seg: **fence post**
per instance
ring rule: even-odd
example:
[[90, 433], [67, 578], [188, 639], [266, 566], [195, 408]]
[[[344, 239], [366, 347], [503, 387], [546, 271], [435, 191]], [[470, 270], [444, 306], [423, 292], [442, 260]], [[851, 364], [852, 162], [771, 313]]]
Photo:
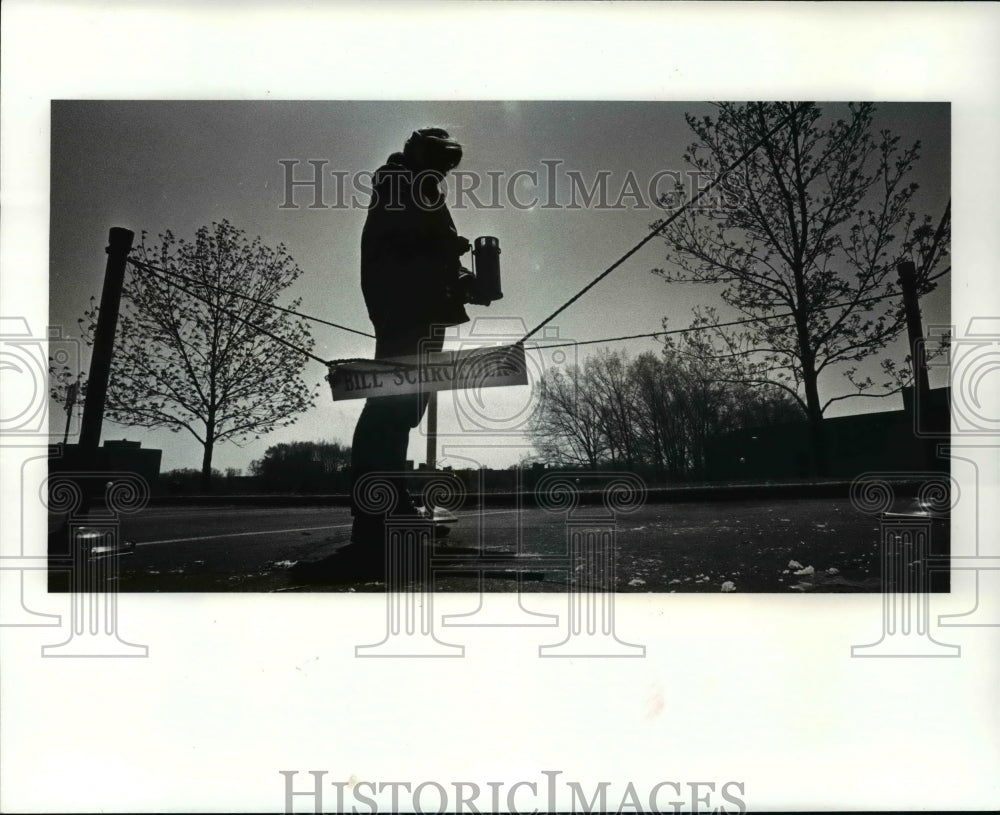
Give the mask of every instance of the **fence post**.
[[134, 235], [133, 231], [120, 227], [114, 227], [110, 229], [106, 251], [108, 256], [90, 367], [89, 377], [79, 440], [79, 447], [92, 466], [96, 466], [96, 456], [99, 445], [114, 343], [127, 258], [132, 246]]
[[[916, 279], [916, 267], [912, 261], [901, 261], [896, 265], [904, 306], [913, 375], [913, 384], [914, 388], [911, 414], [914, 420], [914, 430], [921, 409], [930, 411], [929, 384], [924, 345], [922, 322], [918, 299]], [[936, 445], [934, 439], [924, 439], [921, 445], [923, 465], [929, 469], [935, 468], [937, 460]]]
[[916, 285], [916, 269], [913, 261], [902, 261], [897, 264], [897, 269], [904, 305], [909, 343], [914, 376], [915, 399], [925, 399], [929, 388], [923, 344], [923, 332]]

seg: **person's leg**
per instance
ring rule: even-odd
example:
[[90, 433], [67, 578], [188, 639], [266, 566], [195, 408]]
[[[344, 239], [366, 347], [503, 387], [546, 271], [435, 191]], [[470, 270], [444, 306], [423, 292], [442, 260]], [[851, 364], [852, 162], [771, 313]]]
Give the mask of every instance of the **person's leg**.
[[[392, 511], [407, 515], [414, 510], [414, 505], [407, 490], [405, 473], [410, 430], [418, 426], [428, 404], [428, 395], [424, 393], [368, 398], [357, 425], [352, 444], [352, 481], [355, 486], [364, 475], [374, 472], [386, 473], [395, 493]], [[376, 359], [409, 356], [416, 357], [421, 353], [437, 351], [443, 347], [443, 335], [434, 333], [428, 328], [419, 330], [414, 329], [393, 334], [381, 333], [376, 342]], [[378, 529], [378, 524], [384, 523], [384, 513], [374, 513], [366, 509], [352, 488], [352, 511], [356, 519], [355, 528], [365, 532]]]
[[365, 496], [363, 477], [371, 473], [386, 471], [391, 461], [384, 431], [387, 421], [386, 408], [381, 399], [368, 399], [363, 408], [353, 435], [351, 453], [351, 511], [353, 516], [352, 543], [328, 556], [315, 561], [302, 561], [292, 566], [291, 573], [296, 579], [308, 581], [324, 581], [378, 579], [384, 574], [384, 513], [374, 512], [371, 502], [375, 497], [374, 491]]
[[383, 468], [385, 463], [384, 440], [382, 432], [383, 422], [377, 399], [367, 399], [357, 423], [352, 440], [351, 457], [352, 484], [351, 497], [352, 514], [356, 516], [367, 514], [359, 503], [354, 489], [363, 476]]
[[391, 474], [390, 479], [395, 492], [395, 500], [392, 513], [401, 515], [410, 514], [414, 511], [414, 504], [408, 492], [406, 470], [407, 455], [411, 429], [414, 425], [414, 417], [418, 409], [419, 398], [415, 393], [393, 397], [392, 416], [387, 420], [385, 438], [387, 457], [387, 469]]
[[[414, 509], [406, 487], [405, 466], [410, 430], [418, 425], [427, 403], [426, 395], [411, 394], [367, 399], [356, 426], [352, 441], [352, 474], [351, 507], [354, 518], [351, 545], [320, 561], [300, 564], [295, 573], [303, 579], [360, 579], [380, 576], [385, 554], [385, 512], [375, 512], [371, 501], [376, 497], [373, 493], [366, 497], [362, 482], [365, 476], [374, 473], [385, 473], [394, 492], [392, 512], [409, 515]], [[420, 345], [412, 336], [388, 344], [381, 339], [377, 342], [376, 358], [415, 355]], [[433, 527], [433, 535], [444, 535], [448, 531], [446, 527]]]
[[[426, 392], [393, 397], [395, 414], [391, 422], [391, 429], [387, 443], [392, 464], [390, 469], [398, 474], [393, 480], [397, 494], [396, 511], [405, 515], [415, 511], [414, 502], [408, 492], [405, 473], [410, 431], [418, 426], [427, 408], [429, 398]], [[425, 353], [441, 351], [444, 339], [442, 332], [436, 332], [429, 326], [397, 335], [378, 343], [376, 354], [385, 357], [398, 357], [407, 356], [418, 358]]]

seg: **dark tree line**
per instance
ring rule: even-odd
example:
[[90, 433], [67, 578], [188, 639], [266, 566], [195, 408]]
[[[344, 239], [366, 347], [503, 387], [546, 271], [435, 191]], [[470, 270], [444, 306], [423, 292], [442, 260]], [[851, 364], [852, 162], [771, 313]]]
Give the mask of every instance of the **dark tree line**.
[[268, 448], [263, 458], [255, 460], [250, 465], [250, 474], [260, 479], [260, 488], [266, 491], [308, 492], [341, 491], [349, 481], [348, 469], [350, 465], [351, 449], [349, 445], [342, 445], [338, 442], [310, 441], [282, 443]]
[[539, 401], [529, 430], [539, 460], [555, 465], [600, 468], [646, 469], [658, 480], [695, 480], [707, 477], [706, 440], [722, 432], [779, 422], [804, 421], [805, 415], [795, 399], [779, 388], [720, 381], [720, 371], [696, 357], [684, 345], [668, 339], [660, 356], [647, 351], [633, 360], [624, 352], [603, 351], [587, 358], [582, 365], [547, 371], [540, 384]]

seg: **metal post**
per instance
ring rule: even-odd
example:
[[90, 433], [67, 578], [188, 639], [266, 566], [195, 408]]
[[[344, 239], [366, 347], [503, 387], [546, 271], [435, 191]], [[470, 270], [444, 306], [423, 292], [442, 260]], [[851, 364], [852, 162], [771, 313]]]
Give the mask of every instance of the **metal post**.
[[897, 271], [901, 288], [907, 325], [907, 330], [914, 376], [914, 399], [924, 400], [922, 404], [927, 405], [926, 399], [929, 387], [924, 350], [922, 342], [923, 332], [916, 285], [916, 269], [913, 261], [902, 261], [897, 264]]
[[64, 448], [68, 442], [68, 438], [71, 425], [72, 414], [75, 407], [79, 384], [79, 379], [75, 382], [71, 383], [68, 387], [65, 407], [65, 411], [67, 415], [63, 443]]
[[114, 226], [110, 231], [106, 251], [108, 256], [97, 325], [95, 335], [80, 435], [79, 446], [85, 455], [92, 455], [96, 460], [96, 452], [99, 446], [114, 342], [127, 257], [132, 247], [134, 233], [130, 230]]
[[438, 393], [432, 390], [429, 394], [427, 413], [427, 435], [426, 464], [427, 470], [432, 471], [436, 470], [437, 436], [437, 423]]
[[[900, 261], [897, 265], [897, 271], [901, 288], [905, 313], [913, 374], [914, 388], [912, 406], [912, 413], [915, 429], [920, 410], [930, 411], [929, 384], [923, 340], [923, 330], [917, 292], [915, 264], [911, 261]], [[921, 445], [924, 466], [931, 469], [935, 468], [937, 461], [936, 444], [934, 438], [924, 438]]]

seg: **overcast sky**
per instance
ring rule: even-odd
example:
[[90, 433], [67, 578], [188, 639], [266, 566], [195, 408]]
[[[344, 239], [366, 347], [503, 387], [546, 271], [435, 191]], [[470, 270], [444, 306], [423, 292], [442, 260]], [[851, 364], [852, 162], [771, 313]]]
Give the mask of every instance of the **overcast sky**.
[[[498, 182], [475, 193], [487, 209], [466, 198], [452, 211], [460, 233], [470, 238], [487, 234], [499, 237], [505, 298], [489, 308], [469, 307], [471, 316], [496, 318], [489, 328], [516, 336], [519, 328], [536, 324], [639, 240], [658, 214], [648, 201], [625, 196], [620, 209], [550, 207], [553, 179], [557, 204], [570, 202], [566, 170], [580, 173], [586, 184], [606, 170], [609, 203], [615, 203], [632, 173], [645, 200], [656, 173], [687, 170], [681, 155], [693, 139], [683, 114], [712, 114], [712, 106], [698, 103], [464, 102], [59, 102], [52, 103], [50, 323], [77, 337], [77, 322], [92, 295], [99, 298], [109, 226], [122, 226], [154, 235], [168, 229], [190, 239], [198, 227], [224, 218], [271, 246], [283, 242], [304, 272], [287, 297], [301, 296], [304, 312], [370, 332], [358, 281], [360, 236], [368, 197], [350, 181], [356, 173], [373, 170], [419, 126], [446, 126], [466, 147], [461, 170]], [[670, 263], [661, 242], [653, 241], [553, 322], [561, 338], [580, 340], [659, 330], [665, 316], [675, 328], [689, 324], [693, 305], [719, 304], [717, 288], [664, 283], [649, 270]], [[876, 124], [924, 145], [914, 178], [920, 185], [916, 208], [939, 219], [950, 194], [949, 107], [943, 104], [880, 104]], [[297, 440], [349, 440], [362, 402], [333, 402], [324, 388], [316, 406], [294, 425], [241, 448], [224, 442], [216, 447], [213, 466], [244, 468], [273, 444]], [[463, 436], [450, 398], [441, 398], [441, 445], [456, 467], [472, 463], [459, 458], [454, 445], [483, 445], [467, 455], [492, 467], [512, 464], [528, 449], [522, 437]], [[162, 469], [200, 466], [201, 448], [187, 433], [152, 432], [105, 422], [103, 438], [129, 438], [164, 450]], [[374, 341], [314, 323], [315, 353], [324, 358], [372, 356]], [[279, 162], [297, 159], [296, 178], [311, 178], [310, 160], [324, 161], [324, 209], [311, 208], [312, 191], [295, 189], [296, 208], [285, 208], [287, 169]], [[529, 387], [488, 390], [482, 410], [497, 417], [517, 417], [530, 400]], [[921, 302], [925, 324], [948, 322], [949, 277], [939, 290]], [[898, 400], [851, 399], [835, 403], [828, 416], [899, 407]], [[606, 345], [636, 354], [659, 347], [652, 339]], [[839, 372], [820, 380], [823, 398], [844, 392]], [[321, 384], [326, 369], [311, 360], [305, 369], [308, 382]], [[423, 460], [424, 439], [414, 432], [409, 455]], [[580, 357], [605, 346], [585, 346]]]

